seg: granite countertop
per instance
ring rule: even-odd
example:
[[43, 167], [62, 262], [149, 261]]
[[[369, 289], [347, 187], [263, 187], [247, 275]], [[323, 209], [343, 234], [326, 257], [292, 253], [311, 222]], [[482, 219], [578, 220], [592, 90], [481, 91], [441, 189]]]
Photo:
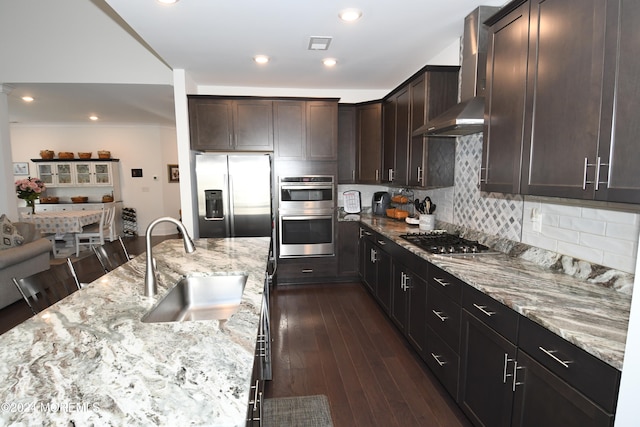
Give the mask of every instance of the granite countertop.
[[[11, 330], [0, 336], [0, 425], [129, 425], [200, 425], [233, 426], [245, 424], [270, 238], [197, 239], [195, 253], [186, 254], [181, 240], [166, 240], [152, 249], [160, 275], [157, 297], [144, 297], [145, 256], [141, 255]], [[227, 320], [162, 323], [142, 323], [139, 319], [183, 276], [226, 274], [230, 272], [245, 272], [248, 278], [239, 310]]]
[[600, 285], [577, 279], [571, 276], [546, 269], [530, 261], [504, 254], [472, 256], [452, 256], [434, 255], [422, 250], [399, 237], [403, 233], [419, 231], [417, 227], [396, 220], [363, 214], [346, 219], [363, 223], [410, 251], [425, 259], [514, 310], [541, 325], [617, 369], [622, 370], [631, 299], [630, 295]]

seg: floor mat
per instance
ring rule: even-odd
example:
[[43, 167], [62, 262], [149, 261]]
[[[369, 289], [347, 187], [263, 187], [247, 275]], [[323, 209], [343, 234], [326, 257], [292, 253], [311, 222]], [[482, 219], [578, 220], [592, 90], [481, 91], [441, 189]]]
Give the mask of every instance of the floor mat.
[[328, 399], [325, 395], [315, 395], [313, 396], [290, 397], [284, 398], [271, 398], [265, 399], [263, 410], [264, 427], [333, 427]]

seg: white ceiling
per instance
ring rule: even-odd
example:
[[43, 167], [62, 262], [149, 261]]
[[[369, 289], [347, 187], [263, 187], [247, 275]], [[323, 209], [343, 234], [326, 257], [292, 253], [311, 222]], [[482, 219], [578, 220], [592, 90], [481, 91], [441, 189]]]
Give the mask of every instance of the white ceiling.
[[[74, 0], [55, 2], [44, 0], [19, 1], [0, 4], [0, 16], [5, 8], [24, 7], [24, 14], [57, 16], [40, 17], [38, 26], [31, 26], [28, 39], [44, 41], [44, 49], [73, 49], [72, 41], [100, 40], [100, 59], [115, 57], [120, 50], [117, 44], [134, 43], [155, 61], [161, 69], [184, 69], [198, 87], [235, 87], [274, 88], [316, 90], [326, 96], [327, 91], [356, 90], [391, 90], [461, 37], [464, 17], [479, 5], [502, 6], [506, 0], [398, 0], [354, 0], [280, 0], [276, 1], [234, 0], [182, 0], [172, 6], [161, 5], [154, 0], [92, 0], [91, 10]], [[173, 92], [170, 84], [148, 84], [138, 75], [125, 85], [121, 77], [112, 81], [103, 75], [93, 80], [65, 78], [64, 69], [56, 71], [54, 79], [48, 80], [44, 68], [38, 79], [20, 80], [14, 66], [12, 80], [3, 80], [14, 88], [9, 100], [10, 121], [24, 123], [47, 122], [80, 122], [92, 111], [100, 116], [103, 123], [155, 123], [164, 125], [173, 122]], [[343, 23], [338, 18], [338, 12], [348, 6], [362, 9], [363, 17], [355, 23]], [[310, 36], [331, 36], [332, 40], [328, 51], [311, 51], [307, 49]], [[136, 57], [126, 61], [111, 61], [114, 76], [136, 71]], [[60, 20], [69, 22], [65, 29], [69, 37], [63, 46], [47, 45], [46, 40], [60, 30]], [[17, 97], [24, 92], [32, 92], [38, 102], [25, 107]], [[255, 54], [265, 54], [273, 58], [269, 64], [260, 67], [251, 60]], [[14, 36], [10, 54], [28, 54], [20, 48], [21, 39]], [[325, 57], [337, 58], [337, 67], [328, 70], [320, 62]], [[93, 29], [113, 33], [92, 35]], [[8, 25], [15, 25], [16, 11], [13, 15]], [[76, 35], [71, 30], [83, 22]], [[0, 56], [7, 59], [0, 42]], [[6, 78], [0, 64], [0, 79]], [[12, 32], [23, 30], [15, 27]]]

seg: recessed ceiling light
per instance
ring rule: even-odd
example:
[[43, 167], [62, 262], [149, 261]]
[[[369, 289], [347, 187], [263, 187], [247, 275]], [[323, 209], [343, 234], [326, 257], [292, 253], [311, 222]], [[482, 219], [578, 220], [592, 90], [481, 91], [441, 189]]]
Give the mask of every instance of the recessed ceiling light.
[[34, 101], [34, 98], [30, 96], [23, 96], [21, 99], [26, 102], [30, 102]]
[[342, 10], [339, 14], [340, 19], [346, 22], [352, 22], [358, 20], [362, 15], [362, 11], [359, 10], [354, 8], [350, 8], [348, 9]]
[[337, 62], [336, 59], [332, 58], [327, 58], [323, 60], [323, 64], [328, 67], [332, 67], [336, 65]]
[[98, 116], [94, 115], [90, 115], [89, 118], [92, 121], [96, 121], [100, 118]]
[[268, 56], [264, 55], [257, 55], [253, 58], [256, 63], [260, 64], [264, 64], [268, 63], [270, 59]]
[[171, 5], [176, 3], [180, 0], [157, 0], [159, 3]]
[[332, 37], [328, 36], [311, 36], [309, 42], [308, 50], [327, 50], [331, 42]]

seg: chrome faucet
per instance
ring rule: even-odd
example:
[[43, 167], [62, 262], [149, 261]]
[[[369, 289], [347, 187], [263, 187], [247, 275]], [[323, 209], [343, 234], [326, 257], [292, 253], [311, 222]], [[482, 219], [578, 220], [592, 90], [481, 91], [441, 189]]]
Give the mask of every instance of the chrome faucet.
[[158, 224], [162, 222], [169, 222], [175, 224], [181, 232], [183, 238], [185, 253], [191, 253], [195, 251], [195, 246], [186, 229], [181, 222], [171, 217], [160, 217], [150, 223], [146, 230], [145, 238], [146, 246], [146, 260], [145, 283], [145, 296], [150, 297], [155, 296], [157, 289], [157, 285], [156, 268], [152, 253], [151, 236], [153, 228]]

